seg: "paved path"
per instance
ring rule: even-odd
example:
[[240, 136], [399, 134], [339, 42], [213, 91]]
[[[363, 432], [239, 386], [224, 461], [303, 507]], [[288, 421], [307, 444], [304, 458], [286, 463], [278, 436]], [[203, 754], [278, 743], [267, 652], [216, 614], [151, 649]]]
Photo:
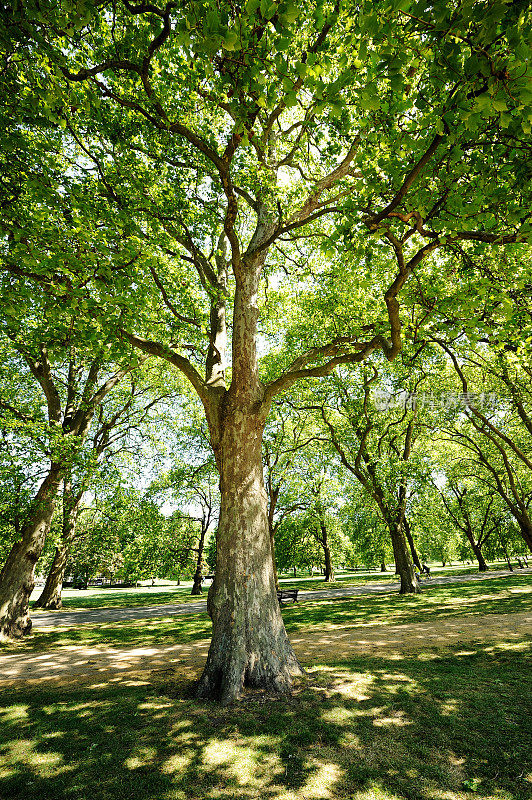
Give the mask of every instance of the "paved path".
[[[206, 613], [206, 599], [201, 601], [178, 604], [151, 605], [127, 608], [110, 608], [88, 609], [73, 611], [53, 611], [32, 613], [32, 620], [34, 629], [40, 628], [77, 626], [81, 624], [96, 624], [200, 613]], [[301, 590], [299, 596], [301, 601], [317, 599], [330, 599], [396, 592], [398, 588], [398, 581], [392, 582], [306, 591]], [[508, 570], [493, 571], [464, 575], [436, 577], [424, 582], [427, 586], [461, 583], [513, 575], [532, 574], [532, 567], [512, 572]]]

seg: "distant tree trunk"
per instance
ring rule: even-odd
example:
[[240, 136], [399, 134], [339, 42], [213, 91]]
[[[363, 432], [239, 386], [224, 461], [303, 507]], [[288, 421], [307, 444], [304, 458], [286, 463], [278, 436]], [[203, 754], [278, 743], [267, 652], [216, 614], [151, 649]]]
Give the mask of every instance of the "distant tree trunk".
[[468, 525], [467, 529], [464, 525], [464, 529], [468, 540], [472, 550], [478, 562], [480, 572], [488, 571], [488, 566], [481, 551], [481, 546], [475, 539], [472, 530]]
[[473, 550], [477, 559], [479, 566], [479, 571], [481, 572], [488, 571], [489, 568], [486, 562], [479, 546], [476, 543], [473, 547]]
[[403, 520], [404, 527], [404, 531], [407, 539], [414, 564], [421, 573], [422, 567], [421, 562], [418, 555], [414, 542], [409, 523], [406, 515]]
[[278, 573], [275, 556], [275, 540], [274, 535], [271, 540], [272, 558], [272, 566], [275, 586], [277, 591], [279, 587], [279, 582]]
[[276, 590], [279, 588], [278, 572], [276, 563], [275, 552], [275, 534], [278, 526], [273, 522], [280, 489], [279, 487], [272, 488], [274, 487], [269, 486], [268, 509], [268, 525], [270, 538], [274, 579]]
[[193, 582], [193, 586], [191, 591], [191, 595], [198, 595], [202, 593], [202, 581], [203, 577], [202, 573], [204, 545], [207, 530], [203, 523], [202, 523], [200, 536], [198, 544], [198, 548], [196, 566]]
[[334, 570], [332, 565], [330, 549], [328, 545], [325, 545], [324, 548], [325, 566], [324, 577], [325, 582], [334, 582], [335, 580]]
[[325, 521], [322, 517], [320, 521], [320, 531], [321, 535], [319, 541], [323, 548], [324, 554], [324, 578], [325, 582], [334, 582], [335, 578], [333, 565], [332, 564], [330, 547], [328, 539], [328, 534]]
[[389, 525], [394, 555], [394, 559], [397, 573], [400, 577], [401, 582], [400, 591], [401, 594], [412, 593], [418, 593], [421, 591], [419, 583], [415, 575], [414, 565], [411, 558], [406, 538], [403, 529], [401, 515], [397, 515], [395, 519], [390, 520]]
[[382, 574], [383, 573], [388, 572], [387, 567], [385, 560], [385, 557], [383, 553], [381, 560], [380, 570]]
[[34, 607], [50, 610], [59, 610], [62, 606], [62, 589], [66, 564], [75, 536], [76, 526], [83, 492], [78, 492], [73, 496], [71, 481], [65, 478], [63, 489], [63, 513], [61, 542], [57, 547], [51, 567], [43, 590]]
[[53, 513], [56, 498], [62, 478], [61, 467], [56, 463], [52, 463], [49, 472], [41, 484], [32, 504], [26, 521], [21, 532], [21, 539], [14, 544], [0, 574], [0, 641], [22, 636], [31, 630], [31, 622], [29, 612], [29, 599], [34, 588], [35, 576], [35, 566], [42, 552]]

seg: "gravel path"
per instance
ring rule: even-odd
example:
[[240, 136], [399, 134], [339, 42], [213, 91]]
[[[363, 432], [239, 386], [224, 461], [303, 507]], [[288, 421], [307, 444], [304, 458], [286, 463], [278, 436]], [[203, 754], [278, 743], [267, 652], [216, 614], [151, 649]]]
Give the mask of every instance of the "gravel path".
[[[200, 613], [206, 613], [206, 600], [181, 604], [150, 605], [128, 608], [105, 608], [70, 611], [49, 611], [32, 613], [33, 629], [77, 626], [81, 624], [96, 624]], [[319, 599], [330, 599], [396, 592], [398, 588], [398, 581], [383, 583], [308, 591], [300, 591], [299, 597], [300, 601]], [[451, 584], [483, 580], [510, 575], [532, 574], [532, 566], [530, 568], [513, 572], [505, 570], [463, 575], [435, 577], [424, 583], [428, 586]]]
[[[290, 638], [295, 651], [303, 666], [309, 667], [316, 664], [365, 655], [390, 659], [396, 667], [401, 658], [446, 651], [450, 647], [463, 646], [463, 654], [467, 655], [469, 645], [504, 643], [506, 647], [519, 644], [527, 637], [532, 637], [532, 612], [507, 614], [469, 615], [433, 620], [429, 622], [396, 625], [378, 624], [361, 624], [328, 630], [323, 628], [293, 634]], [[11, 684], [88, 684], [94, 687], [123, 681], [144, 682], [175, 677], [196, 679], [204, 665], [209, 645], [209, 638], [188, 644], [176, 644], [157, 647], [104, 648], [73, 646], [45, 652], [0, 654], [0, 688]]]

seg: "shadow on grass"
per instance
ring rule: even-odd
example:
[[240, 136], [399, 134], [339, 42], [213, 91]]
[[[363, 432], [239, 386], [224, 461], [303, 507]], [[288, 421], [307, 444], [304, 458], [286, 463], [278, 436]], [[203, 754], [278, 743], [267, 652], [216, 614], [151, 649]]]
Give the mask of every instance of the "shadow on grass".
[[123, 646], [149, 647], [176, 644], [185, 644], [210, 637], [213, 625], [207, 615], [190, 614], [177, 617], [165, 617], [124, 622], [104, 623], [97, 625], [80, 625], [76, 627], [60, 627], [49, 630], [35, 629], [28, 637], [3, 645], [0, 649], [0, 654], [13, 652], [42, 651], [61, 647], [82, 646], [93, 647], [106, 646], [119, 647]]
[[531, 660], [530, 646], [501, 645], [451, 649], [444, 657], [428, 652], [415, 658], [395, 660], [367, 657], [313, 668], [291, 698], [276, 700], [254, 694], [229, 709], [191, 700], [189, 684], [144, 685], [106, 684], [74, 691], [56, 689], [5, 691], [0, 710], [0, 797], [15, 800], [65, 800], [69, 798], [158, 800], [251, 798], [312, 800], [326, 797], [397, 800], [486, 796], [523, 800], [530, 794], [530, 711], [527, 705]]

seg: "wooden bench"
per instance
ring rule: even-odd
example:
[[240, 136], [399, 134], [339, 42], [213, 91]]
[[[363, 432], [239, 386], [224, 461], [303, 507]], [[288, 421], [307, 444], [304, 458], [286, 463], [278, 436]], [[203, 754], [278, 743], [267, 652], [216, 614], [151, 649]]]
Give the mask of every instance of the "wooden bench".
[[284, 589], [282, 590], [277, 590], [277, 596], [280, 606], [283, 602], [287, 602], [292, 599], [293, 603], [298, 602], [297, 597], [299, 589]]

